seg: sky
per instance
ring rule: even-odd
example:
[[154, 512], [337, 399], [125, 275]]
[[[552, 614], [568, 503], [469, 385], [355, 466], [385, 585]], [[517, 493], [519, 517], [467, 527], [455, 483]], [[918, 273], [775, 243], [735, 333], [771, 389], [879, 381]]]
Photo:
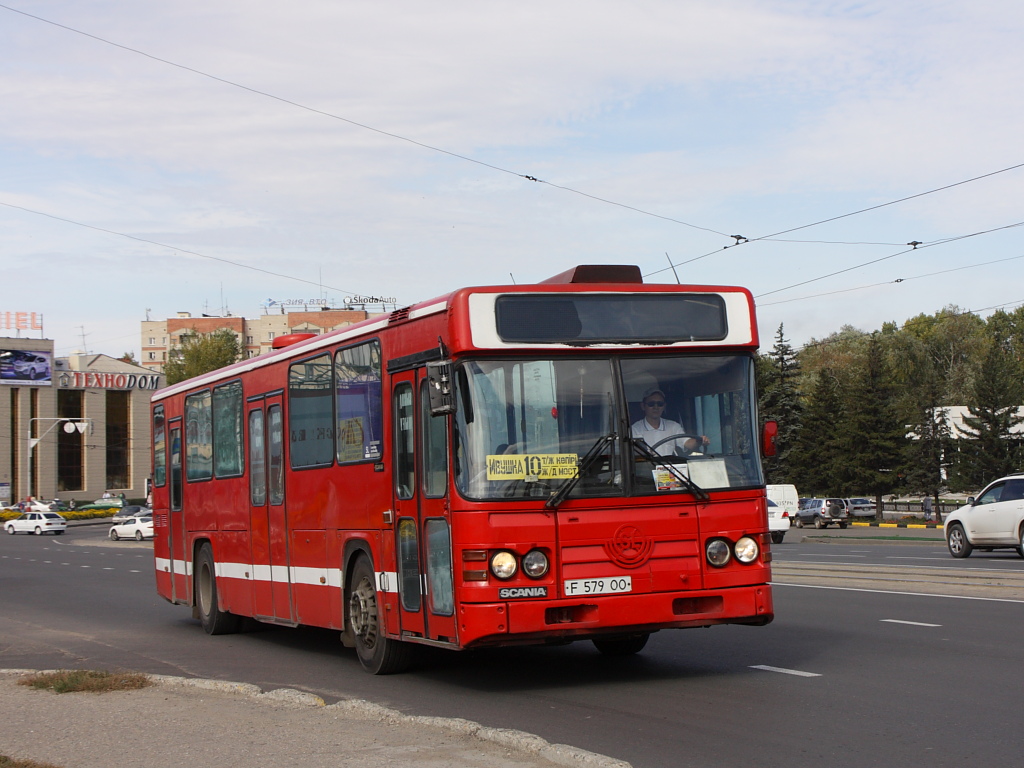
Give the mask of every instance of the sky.
[[778, 327], [795, 347], [850, 326], [867, 332], [950, 306], [987, 315], [1024, 304], [1024, 224], [1024, 97], [1024, 6], [1014, 0], [943, 2], [752, 0], [390, 0], [201, 0], [0, 0], [0, 310], [41, 313], [45, 329], [21, 335], [53, 339], [58, 356], [81, 350], [139, 357], [140, 321], [189, 313], [257, 317], [268, 300], [325, 300], [338, 306], [351, 296], [386, 298], [402, 307], [470, 285], [536, 282], [579, 264], [637, 264], [649, 282], [745, 286], [757, 299], [762, 349], [771, 349]]

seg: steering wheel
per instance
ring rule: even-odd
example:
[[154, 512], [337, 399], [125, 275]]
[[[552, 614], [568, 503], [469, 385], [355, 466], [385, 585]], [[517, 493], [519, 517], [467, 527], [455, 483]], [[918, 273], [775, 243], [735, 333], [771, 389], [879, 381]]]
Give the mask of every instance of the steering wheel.
[[519, 479], [509, 481], [507, 486], [504, 488], [503, 495], [508, 498], [534, 498], [538, 497], [543, 498], [549, 496], [553, 489], [552, 485], [549, 481], [540, 480], [528, 483], [525, 480]]
[[670, 441], [676, 441], [680, 440], [685, 441], [689, 439], [695, 440], [698, 446], [693, 450], [696, 451], [703, 447], [702, 438], [700, 435], [695, 435], [683, 433], [679, 433], [664, 438], [649, 446], [652, 450], [656, 452], [658, 447]]

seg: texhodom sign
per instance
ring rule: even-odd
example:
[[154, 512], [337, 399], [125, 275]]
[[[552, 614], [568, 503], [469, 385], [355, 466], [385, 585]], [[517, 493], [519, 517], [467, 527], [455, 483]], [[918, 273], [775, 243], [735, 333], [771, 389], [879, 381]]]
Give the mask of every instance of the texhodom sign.
[[130, 390], [136, 389], [145, 390], [155, 390], [160, 388], [160, 374], [133, 374], [113, 372], [103, 372], [75, 371], [62, 373], [57, 377], [59, 386], [65, 388], [84, 388]]

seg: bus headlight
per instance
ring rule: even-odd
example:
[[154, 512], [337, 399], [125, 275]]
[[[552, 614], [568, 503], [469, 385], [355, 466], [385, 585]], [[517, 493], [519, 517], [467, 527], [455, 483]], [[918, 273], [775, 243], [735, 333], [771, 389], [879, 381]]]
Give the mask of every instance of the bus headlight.
[[712, 566], [721, 567], [725, 565], [729, 562], [731, 554], [730, 548], [727, 542], [721, 539], [713, 539], [706, 544], [706, 556], [708, 561]]
[[500, 551], [492, 555], [490, 562], [490, 568], [493, 575], [497, 578], [503, 580], [507, 580], [513, 577], [518, 569], [518, 564], [516, 558], [511, 552], [505, 551]]
[[737, 541], [735, 547], [735, 553], [738, 560], [743, 563], [747, 564], [755, 561], [759, 553], [759, 547], [756, 541], [752, 537], [744, 536]]
[[522, 565], [525, 573], [529, 578], [538, 579], [546, 575], [549, 569], [549, 562], [547, 556], [540, 549], [534, 549], [527, 553], [523, 558]]

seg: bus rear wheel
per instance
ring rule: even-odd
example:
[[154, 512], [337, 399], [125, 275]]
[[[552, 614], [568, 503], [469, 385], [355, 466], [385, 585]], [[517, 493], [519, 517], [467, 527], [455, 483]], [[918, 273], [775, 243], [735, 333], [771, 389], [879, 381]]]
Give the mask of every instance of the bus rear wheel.
[[649, 638], [649, 633], [641, 633], [639, 634], [622, 637], [595, 639], [591, 640], [598, 651], [604, 655], [621, 657], [638, 654], [646, 645]]
[[210, 543], [204, 543], [200, 548], [195, 562], [194, 575], [195, 602], [203, 629], [210, 635], [231, 634], [238, 631], [241, 623], [240, 617], [219, 609], [215, 569], [215, 564]]
[[391, 674], [403, 671], [412, 662], [412, 649], [409, 644], [385, 637], [380, 613], [373, 568], [367, 556], [360, 556], [353, 569], [348, 604], [348, 619], [354, 638], [357, 655], [363, 668], [372, 674]]

